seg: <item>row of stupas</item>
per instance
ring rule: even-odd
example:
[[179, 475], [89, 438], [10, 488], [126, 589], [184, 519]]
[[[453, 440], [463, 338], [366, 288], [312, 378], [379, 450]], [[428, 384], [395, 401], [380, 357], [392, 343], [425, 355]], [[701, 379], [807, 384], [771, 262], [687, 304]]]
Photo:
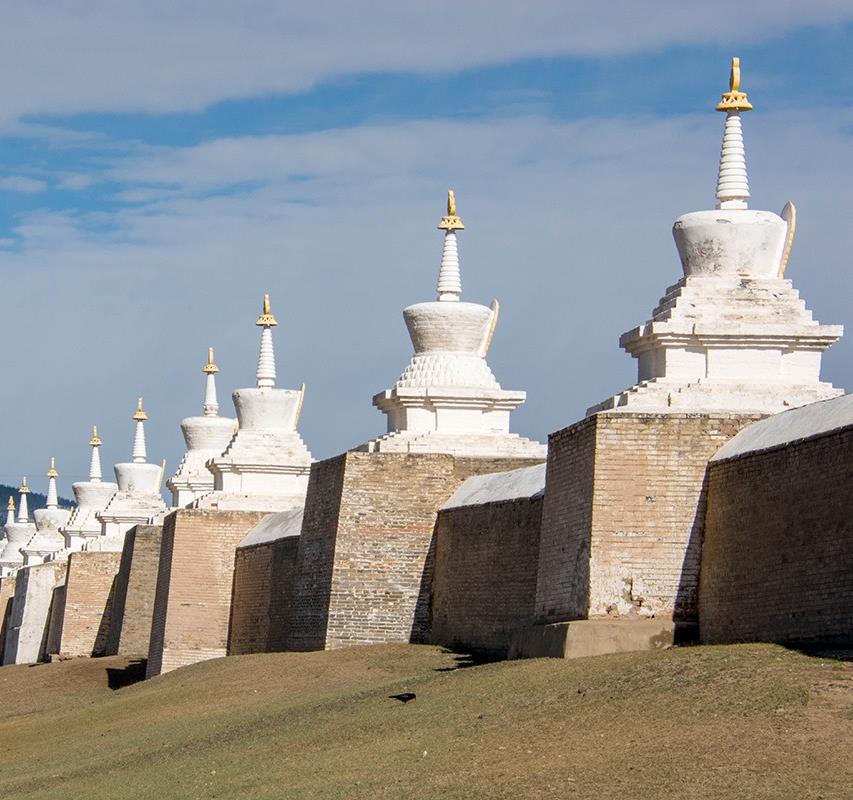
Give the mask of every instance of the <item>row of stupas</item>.
[[[649, 321], [621, 336], [620, 345], [638, 361], [637, 384], [589, 409], [587, 414], [633, 410], [663, 413], [722, 411], [769, 414], [843, 393], [820, 379], [821, 354], [842, 335], [842, 326], [816, 323], [785, 275], [796, 228], [796, 208], [789, 202], [781, 214], [748, 209], [749, 188], [740, 114], [753, 108], [740, 86], [739, 61], [733, 59], [729, 90], [716, 108], [726, 114], [714, 209], [684, 214], [672, 227], [684, 277], [667, 290]], [[444, 453], [482, 457], [523, 456], [544, 457], [545, 446], [510, 433], [510, 413], [527, 399], [525, 392], [502, 389], [485, 361], [498, 319], [498, 301], [488, 306], [462, 302], [457, 232], [464, 229], [452, 190], [439, 227], [444, 233], [436, 300], [409, 306], [402, 312], [415, 354], [392, 388], [374, 395], [373, 404], [387, 416], [387, 433], [356, 448], [368, 452]], [[237, 420], [219, 416], [215, 380], [218, 371], [211, 349], [203, 369], [206, 381], [202, 415], [184, 419], [181, 424], [187, 450], [176, 472], [167, 482], [174, 507], [275, 512], [302, 506], [312, 459], [297, 430], [306, 389], [277, 389], [272, 330], [277, 324], [266, 294], [258, 321], [261, 335], [255, 386], [233, 392]], [[134, 416], [135, 428], [131, 461], [115, 465], [116, 484], [102, 481], [99, 454], [100, 438], [93, 432], [90, 480], [73, 484], [76, 506], [69, 514], [56, 506], [56, 470], [52, 463], [47, 507], [36, 512], [34, 524], [28, 520], [26, 479], [22, 484], [17, 515], [11, 501], [1, 539], [0, 568], [6, 572], [80, 549], [120, 550], [124, 533], [133, 525], [163, 516], [167, 509], [161, 495], [165, 464], [147, 463], [144, 424], [147, 418], [140, 399]]]

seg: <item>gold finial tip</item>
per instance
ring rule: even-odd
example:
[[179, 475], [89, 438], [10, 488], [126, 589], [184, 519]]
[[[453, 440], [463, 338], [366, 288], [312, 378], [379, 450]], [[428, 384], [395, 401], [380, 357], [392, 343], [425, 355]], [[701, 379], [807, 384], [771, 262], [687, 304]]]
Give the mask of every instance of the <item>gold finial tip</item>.
[[144, 421], [148, 419], [147, 413], [143, 410], [143, 398], [139, 396], [136, 411], [132, 418], [135, 421], [139, 422]]
[[208, 351], [208, 358], [207, 362], [202, 369], [203, 373], [208, 374], [215, 374], [220, 370], [214, 361], [214, 348], [209, 346]]
[[270, 294], [264, 293], [262, 312], [257, 321], [256, 325], [264, 327], [271, 327], [278, 324], [274, 316], [271, 312], [270, 301]]
[[102, 442], [98, 434], [96, 425], [93, 425], [92, 432], [92, 436], [89, 442], [90, 446], [101, 446]]
[[58, 473], [55, 466], [55, 457], [51, 457], [50, 467], [47, 473], [47, 477], [54, 478], [58, 477]]
[[10, 510], [14, 511], [15, 509], [15, 504], [13, 496], [10, 495], [8, 499], [7, 505], [7, 509]]
[[27, 484], [27, 478], [25, 475], [22, 479], [22, 483], [19, 489], [19, 493], [29, 493], [30, 490]]
[[723, 94], [720, 103], [716, 106], [716, 110], [721, 111], [747, 111], [753, 108], [752, 104], [749, 101], [746, 93], [740, 91], [741, 75], [739, 57], [732, 57], [729, 84], [729, 91]]
[[443, 216], [438, 226], [438, 229], [448, 231], [465, 229], [461, 219], [457, 214], [455, 193], [452, 189], [448, 190], [447, 207], [447, 214]]

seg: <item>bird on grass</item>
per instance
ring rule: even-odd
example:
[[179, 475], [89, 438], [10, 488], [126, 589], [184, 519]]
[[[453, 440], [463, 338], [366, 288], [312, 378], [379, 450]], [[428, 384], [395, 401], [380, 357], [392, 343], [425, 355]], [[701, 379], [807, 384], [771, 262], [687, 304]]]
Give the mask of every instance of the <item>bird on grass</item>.
[[395, 699], [399, 701], [404, 704], [408, 703], [416, 698], [416, 694], [413, 692], [405, 692], [389, 696], [390, 699]]

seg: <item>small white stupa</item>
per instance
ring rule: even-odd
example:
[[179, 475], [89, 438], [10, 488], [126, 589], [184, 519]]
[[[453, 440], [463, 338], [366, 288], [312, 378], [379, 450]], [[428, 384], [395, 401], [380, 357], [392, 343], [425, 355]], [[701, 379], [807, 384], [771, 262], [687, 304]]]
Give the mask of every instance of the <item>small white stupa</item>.
[[498, 320], [499, 305], [496, 299], [490, 307], [461, 301], [462, 292], [456, 232], [465, 228], [456, 211], [454, 191], [449, 191], [447, 212], [437, 227], [445, 233], [437, 290], [437, 301], [414, 304], [404, 309], [403, 315], [414, 349], [412, 360], [393, 387], [374, 396], [373, 404], [387, 415], [387, 434], [362, 446], [361, 450], [384, 452], [444, 453], [477, 456], [545, 456], [545, 446], [509, 433], [510, 413], [526, 400], [526, 392], [502, 389], [489, 368], [486, 358]]
[[80, 481], [72, 484], [76, 503], [66, 524], [59, 529], [65, 540], [65, 549], [70, 552], [83, 550], [88, 540], [102, 536], [102, 524], [96, 515], [103, 510], [118, 489], [117, 483], [103, 481], [100, 454], [102, 440], [98, 434], [97, 427], [93, 426], [91, 438], [89, 442], [91, 449], [89, 476], [87, 481]]
[[220, 455], [228, 445], [236, 430], [236, 420], [218, 416], [219, 405], [217, 399], [215, 376], [219, 369], [214, 360], [214, 352], [212, 346], [208, 351], [208, 359], [202, 370], [206, 377], [206, 385], [202, 416], [189, 417], [182, 420], [181, 427], [187, 449], [175, 474], [166, 482], [172, 496], [172, 507], [185, 507], [214, 489], [214, 477], [206, 465], [210, 459]]
[[214, 491], [194, 503], [195, 507], [228, 510], [280, 511], [303, 505], [312, 457], [297, 431], [304, 398], [305, 384], [298, 390], [275, 388], [276, 369], [271, 328], [278, 324], [271, 311], [269, 297], [266, 293], [263, 303], [263, 310], [256, 323], [262, 329], [255, 388], [238, 389], [232, 395], [238, 421], [237, 431], [222, 454], [209, 460], [208, 467], [214, 477]]
[[716, 108], [726, 115], [717, 184], [717, 209], [688, 213], [675, 220], [673, 233], [685, 277], [669, 288], [648, 322], [622, 335], [620, 345], [638, 360], [638, 384], [589, 409], [588, 414], [609, 410], [672, 412], [708, 411], [771, 413], [844, 394], [820, 378], [821, 354], [844, 333], [841, 325], [819, 325], [784, 275], [793, 242], [796, 223], [796, 209], [790, 201], [780, 214], [748, 209], [749, 189], [740, 113], [753, 109], [745, 93], [740, 90], [740, 63], [733, 58], [729, 88]]
[[55, 558], [64, 549], [65, 540], [59, 529], [67, 523], [71, 513], [69, 509], [61, 509], [58, 504], [57, 481], [58, 473], [56, 469], [55, 458], [52, 457], [47, 476], [49, 481], [45, 508], [34, 510], [33, 514], [37, 531], [21, 550], [24, 560], [24, 566], [39, 564]]
[[118, 463], [114, 467], [118, 488], [103, 510], [95, 516], [102, 522], [101, 537], [88, 541], [86, 550], [121, 551], [124, 543], [124, 534], [135, 525], [145, 523], [163, 512], [166, 508], [161, 493], [165, 462], [161, 466], [147, 463], [144, 423], [148, 418], [143, 408], [143, 398], [139, 397], [134, 415], [135, 431], [131, 462]]
[[[23, 477], [19, 492], [19, 504], [16, 518], [12, 522], [7, 516], [6, 531], [6, 541], [0, 556], [0, 573], [5, 576], [14, 574], [24, 563], [24, 557], [20, 551], [32, 537], [36, 531], [35, 525], [29, 521], [28, 502], [28, 495], [30, 491], [27, 482], [27, 478]], [[14, 505], [10, 504], [9, 508], [14, 514]]]

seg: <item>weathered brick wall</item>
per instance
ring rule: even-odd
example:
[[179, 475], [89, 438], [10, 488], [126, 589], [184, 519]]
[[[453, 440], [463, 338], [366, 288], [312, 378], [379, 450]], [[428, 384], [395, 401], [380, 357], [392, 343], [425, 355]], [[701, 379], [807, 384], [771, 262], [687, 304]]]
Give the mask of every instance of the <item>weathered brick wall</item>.
[[298, 558], [297, 581], [288, 645], [292, 649], [313, 649], [396, 641], [425, 641], [428, 637], [433, 561], [433, 540], [437, 511], [470, 475], [504, 471], [537, 463], [535, 459], [501, 458], [497, 459], [456, 457], [449, 455], [351, 452], [312, 466]]
[[236, 552], [234, 575], [234, 587], [228, 645], [228, 655], [281, 651], [285, 649], [287, 629], [299, 541], [299, 536], [288, 536], [268, 542], [240, 548]]
[[834, 642], [853, 644], [853, 439], [853, 426], [828, 434], [763, 451], [749, 453], [724, 461], [712, 462], [709, 472], [709, 501], [701, 570], [699, 600], [701, 641], [712, 643], [740, 641], [770, 641], [791, 643]]
[[542, 496], [447, 509], [440, 512], [436, 529], [435, 568], [433, 583], [431, 642], [445, 646], [492, 652], [502, 656], [506, 656], [513, 631], [533, 623], [542, 508]]
[[162, 525], [136, 525], [126, 535], [120, 566], [116, 579], [114, 610], [111, 619], [107, 653], [146, 657], [149, 650], [151, 629], [162, 533]]
[[544, 623], [591, 617], [671, 616], [686, 629], [695, 628], [697, 617], [696, 597], [705, 507], [707, 461], [718, 448], [758, 415], [693, 414], [601, 413], [549, 437], [548, 480], [544, 504], [536, 606], [537, 622]]
[[180, 509], [167, 516], [164, 522], [147, 669], [149, 677], [189, 664], [226, 655], [234, 575], [235, 550], [250, 529], [264, 516], [265, 512], [218, 511], [195, 509]]
[[18, 664], [35, 663], [45, 658], [47, 650], [48, 629], [54, 586], [64, 578], [66, 570], [66, 562], [50, 562], [22, 568], [18, 571], [11, 615], [8, 624], [3, 659], [3, 664]]
[[16, 580], [15, 576], [9, 576], [0, 578], [0, 659], [4, 651], [9, 620], [11, 615], [13, 598], [14, 598]]
[[61, 629], [60, 654], [64, 656], [97, 656], [105, 654], [111, 618], [115, 578], [120, 565], [121, 553], [101, 552], [76, 552], [69, 554], [66, 583], [65, 604]]

